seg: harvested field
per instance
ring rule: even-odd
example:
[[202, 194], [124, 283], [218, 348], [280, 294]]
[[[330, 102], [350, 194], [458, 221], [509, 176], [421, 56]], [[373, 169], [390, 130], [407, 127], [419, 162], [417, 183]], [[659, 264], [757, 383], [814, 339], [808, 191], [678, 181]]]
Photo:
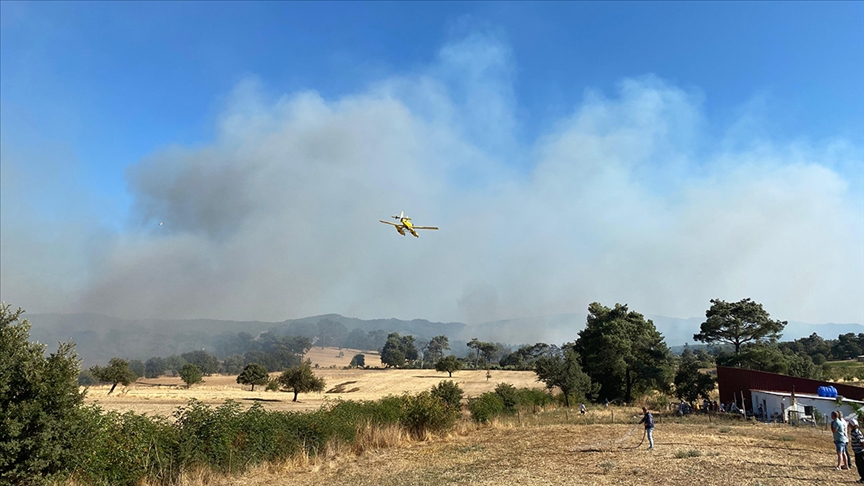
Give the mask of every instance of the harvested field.
[[[156, 379], [141, 379], [128, 387], [119, 387], [109, 396], [110, 385], [91, 386], [85, 399], [89, 403], [96, 403], [106, 410], [125, 411], [170, 416], [177, 407], [184, 405], [193, 398], [210, 405], [218, 405], [229, 399], [248, 405], [259, 401], [266, 409], [291, 411], [317, 409], [327, 402], [340, 399], [349, 400], [374, 400], [390, 394], [415, 393], [428, 390], [441, 381], [451, 379], [462, 388], [467, 396], [475, 396], [493, 389], [498, 383], [505, 382], [518, 387], [529, 387], [542, 388], [543, 384], [536, 381], [536, 375], [532, 372], [520, 371], [491, 371], [491, 379], [487, 380], [485, 370], [458, 371], [449, 379], [447, 374], [428, 369], [403, 370], [383, 369], [347, 369], [318, 367], [312, 371], [325, 379], [327, 393], [300, 394], [296, 403], [291, 401], [294, 393], [264, 391], [264, 387], [256, 386], [254, 393], [249, 386], [243, 386], [236, 383], [236, 376], [216, 375], [205, 377], [203, 382], [187, 389], [179, 377], [163, 377]], [[326, 348], [327, 355], [337, 356], [335, 348]], [[308, 354], [315, 364], [315, 356], [311, 350]], [[349, 362], [353, 355], [346, 351], [345, 355]]]
[[[286, 484], [297, 485], [431, 485], [454, 484], [491, 485], [512, 484], [529, 485], [564, 484], [739, 485], [852, 484], [858, 477], [854, 471], [832, 471], [833, 445], [830, 434], [817, 429], [741, 422], [710, 424], [706, 421], [667, 423], [661, 418], [655, 433], [656, 447], [654, 451], [646, 451], [647, 443], [639, 449], [610, 448], [599, 452], [579, 452], [583, 445], [625, 436], [633, 424], [580, 425], [575, 423], [543, 424], [555, 420], [565, 421], [562, 412], [543, 413], [541, 418], [524, 417], [521, 425], [511, 420], [433, 440], [366, 452], [358, 456], [350, 453], [336, 453], [314, 464], [259, 467], [241, 476], [213, 476], [190, 478], [186, 484], [243, 485]], [[642, 433], [631, 435], [624, 447], [637, 446]], [[615, 412], [633, 421], [634, 410]]]

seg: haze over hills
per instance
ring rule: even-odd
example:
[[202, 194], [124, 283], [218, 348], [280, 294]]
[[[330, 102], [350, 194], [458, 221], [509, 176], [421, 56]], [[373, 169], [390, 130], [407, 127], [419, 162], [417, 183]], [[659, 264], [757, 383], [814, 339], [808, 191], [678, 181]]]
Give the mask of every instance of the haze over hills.
[[[25, 314], [32, 326], [31, 336], [35, 340], [49, 344], [49, 351], [59, 342], [74, 340], [77, 350], [85, 365], [105, 362], [115, 356], [131, 359], [146, 359], [153, 356], [166, 356], [199, 349], [215, 352], [219, 336], [244, 332], [254, 336], [267, 331], [279, 333], [308, 335], [315, 332], [320, 321], [329, 321], [341, 324], [349, 331], [359, 329], [365, 332], [382, 331], [414, 335], [419, 341], [443, 334], [448, 336], [454, 353], [461, 354], [464, 350], [464, 342], [476, 337], [481, 340], [515, 345], [542, 342], [559, 344], [575, 340], [586, 321], [586, 313], [570, 313], [554, 315], [503, 320], [474, 325], [457, 322], [432, 322], [427, 320], [373, 319], [368, 320], [334, 314], [313, 316], [279, 322], [218, 320], [212, 319], [174, 320], [142, 319], [138, 320], [123, 319], [96, 314]], [[664, 336], [669, 347], [693, 342], [692, 335], [698, 331], [703, 318], [695, 317], [686, 319], [663, 316], [647, 316]], [[864, 333], [864, 325], [855, 323], [843, 324], [813, 324], [793, 321], [788, 323], [783, 334], [783, 340], [793, 340], [816, 333], [826, 339], [847, 333]]]

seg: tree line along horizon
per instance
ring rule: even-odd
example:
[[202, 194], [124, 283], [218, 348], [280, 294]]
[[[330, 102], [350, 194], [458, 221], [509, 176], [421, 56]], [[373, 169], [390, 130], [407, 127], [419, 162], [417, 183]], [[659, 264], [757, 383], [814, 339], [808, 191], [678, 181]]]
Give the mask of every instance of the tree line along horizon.
[[[397, 332], [348, 330], [340, 323], [322, 319], [311, 336], [280, 334], [270, 331], [255, 337], [245, 332], [221, 336], [216, 355], [200, 350], [142, 361], [113, 358], [106, 367], [94, 366], [80, 373], [78, 383], [85, 386], [101, 382], [128, 385], [140, 377], [179, 376], [189, 387], [214, 373], [237, 375], [238, 384], [266, 386], [268, 390], [321, 391], [324, 384], [315, 383], [310, 363], [302, 358], [313, 346], [378, 350], [382, 364], [388, 368], [430, 368], [450, 375], [462, 369], [534, 371], [547, 386], [569, 391], [585, 399], [629, 402], [653, 390], [691, 401], [707, 396], [714, 388], [714, 377], [699, 370], [718, 366], [731, 366], [814, 379], [864, 378], [864, 367], [852, 371], [832, 366], [827, 361], [864, 355], [864, 333], [839, 335], [837, 340], [826, 340], [816, 334], [783, 343], [779, 339], [786, 322], [772, 319], [762, 305], [748, 298], [737, 302], [714, 299], [694, 340], [705, 345], [691, 347], [686, 344], [680, 356], [674, 355], [651, 321], [622, 303], [610, 308], [596, 302], [589, 305], [586, 325], [575, 340], [561, 345], [538, 343], [516, 347], [473, 339], [465, 344], [466, 352], [461, 356], [446, 353], [451, 350], [446, 334], [419, 341], [412, 335], [401, 335]], [[366, 367], [364, 353], [352, 357], [349, 367]], [[269, 379], [271, 372], [283, 372], [278, 379]]]

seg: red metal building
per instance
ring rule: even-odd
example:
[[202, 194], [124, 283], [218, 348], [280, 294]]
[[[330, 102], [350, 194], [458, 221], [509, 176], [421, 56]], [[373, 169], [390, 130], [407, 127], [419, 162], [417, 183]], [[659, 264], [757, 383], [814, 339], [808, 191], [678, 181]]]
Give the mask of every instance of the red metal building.
[[832, 386], [836, 388], [840, 396], [856, 400], [864, 400], [864, 388], [860, 387], [802, 378], [779, 374], [736, 368], [717, 366], [717, 374], [720, 402], [727, 403], [737, 400], [739, 407], [743, 396], [747, 410], [751, 411], [750, 394], [751, 389], [785, 392], [794, 392], [816, 394], [819, 386]]

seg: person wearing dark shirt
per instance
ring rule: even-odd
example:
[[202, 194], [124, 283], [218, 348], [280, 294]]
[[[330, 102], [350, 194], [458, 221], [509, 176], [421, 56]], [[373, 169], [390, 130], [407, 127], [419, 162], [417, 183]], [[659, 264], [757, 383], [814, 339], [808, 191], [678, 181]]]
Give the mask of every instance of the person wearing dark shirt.
[[653, 450], [654, 445], [653, 436], [654, 422], [653, 415], [648, 411], [646, 407], [643, 407], [642, 410], [644, 415], [639, 423], [643, 424], [644, 422], [645, 432], [649, 441], [649, 446], [648, 450]]
[[860, 478], [857, 482], [860, 483], [864, 483], [864, 435], [861, 431], [857, 419], [853, 418], [848, 421], [849, 429], [849, 442], [854, 453], [856, 468]]

